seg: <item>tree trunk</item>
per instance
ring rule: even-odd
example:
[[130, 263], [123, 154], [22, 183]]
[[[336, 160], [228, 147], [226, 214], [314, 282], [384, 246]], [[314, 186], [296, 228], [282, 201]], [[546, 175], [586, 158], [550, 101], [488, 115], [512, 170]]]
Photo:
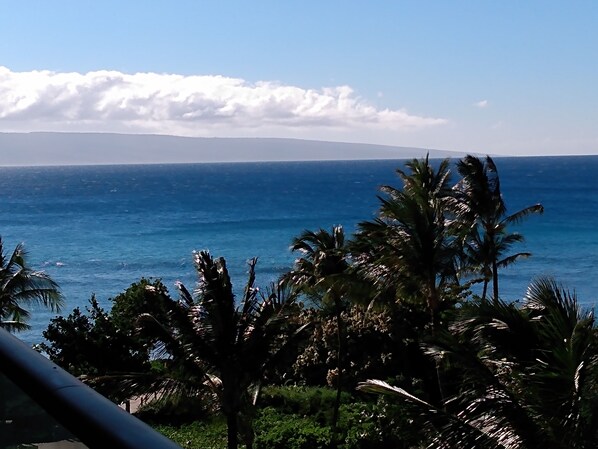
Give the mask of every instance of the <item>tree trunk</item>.
[[498, 272], [497, 262], [493, 260], [492, 272], [493, 270], [493, 301], [495, 305], [498, 304], [499, 299]]
[[439, 319], [440, 301], [437, 288], [436, 289], [435, 278], [433, 282], [429, 283], [428, 290], [427, 305], [430, 315], [431, 319], [432, 331], [434, 333], [439, 324]]
[[245, 449], [253, 449], [254, 436], [252, 434], [251, 436], [246, 438], [245, 441]]
[[237, 417], [237, 413], [233, 412], [226, 413], [227, 429], [227, 449], [238, 449], [238, 440]]
[[339, 415], [340, 404], [341, 400], [342, 386], [343, 360], [343, 353], [344, 345], [342, 325], [342, 313], [340, 301], [335, 299], [336, 316], [337, 324], [337, 366], [338, 372], [336, 382], [337, 380], [337, 387], [336, 396], [334, 404], [333, 414], [331, 426], [331, 436], [330, 447], [334, 449], [337, 447], [337, 426]]
[[488, 286], [489, 280], [488, 278], [484, 278], [483, 290], [482, 295], [482, 301], [485, 302], [486, 300]]

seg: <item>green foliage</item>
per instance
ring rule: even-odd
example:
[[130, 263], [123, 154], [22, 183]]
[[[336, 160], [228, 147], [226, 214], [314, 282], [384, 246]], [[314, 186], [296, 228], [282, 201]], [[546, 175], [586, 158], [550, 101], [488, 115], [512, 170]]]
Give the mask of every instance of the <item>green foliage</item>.
[[405, 412], [405, 407], [400, 404], [391, 404], [382, 400], [375, 403], [368, 403], [358, 402], [342, 405], [339, 426], [341, 430], [341, 447], [345, 449], [387, 449], [416, 448], [421, 441], [418, 429], [413, 427], [413, 423]]
[[212, 420], [214, 421], [202, 422], [198, 421], [180, 426], [162, 425], [158, 425], [153, 427], [158, 431], [178, 444], [185, 449], [223, 449], [227, 445], [226, 428], [226, 423], [221, 420]]
[[113, 306], [110, 312], [106, 312], [99, 304], [94, 295], [89, 301], [85, 314], [80, 308], [76, 308], [66, 317], [60, 316], [52, 319], [43, 335], [47, 342], [39, 345], [40, 349], [49, 355], [50, 359], [74, 375], [97, 376], [120, 372], [147, 372], [150, 367], [149, 363], [150, 353], [153, 343], [149, 337], [139, 333], [138, 316], [145, 311], [151, 310], [159, 316], [167, 314], [163, 294], [167, 290], [159, 280], [151, 281], [143, 278], [112, 299]]
[[135, 339], [133, 334], [125, 332], [118, 328], [104, 309], [100, 307], [96, 299], [91, 297], [86, 315], [78, 308], [74, 309], [67, 317], [57, 317], [52, 320], [43, 335], [47, 342], [39, 345], [52, 361], [76, 376], [85, 375], [95, 376], [118, 372], [132, 372], [145, 371], [149, 369], [149, 359], [148, 350], [139, 342]]
[[598, 343], [593, 313], [580, 308], [575, 297], [551, 279], [538, 279], [531, 284], [522, 304], [507, 304], [502, 301], [478, 301], [463, 308], [463, 315], [452, 324], [451, 331], [435, 334], [433, 342], [427, 345], [427, 353], [436, 360], [445, 396], [442, 401], [435, 403], [423, 401], [401, 388], [388, 385], [380, 381], [368, 381], [359, 387], [365, 391], [394, 395], [412, 406], [410, 415], [428, 438], [432, 447], [459, 448], [521, 448], [534, 447], [586, 449], [596, 447], [598, 440], [598, 388], [596, 382], [598, 371]]
[[153, 281], [142, 278], [139, 282], [134, 283], [123, 292], [112, 299], [113, 305], [111, 312], [106, 312], [98, 303], [95, 297], [91, 298], [85, 314], [80, 308], [76, 308], [66, 317], [60, 316], [52, 319], [43, 335], [46, 341], [38, 346], [53, 361], [74, 375], [83, 377], [99, 391], [118, 403], [128, 399], [134, 393], [132, 389], [121, 388], [122, 376], [148, 376], [152, 371], [150, 363], [150, 355], [154, 345], [154, 340], [150, 335], [140, 332], [138, 318], [144, 310], [150, 310], [158, 316], [165, 316], [167, 312], [164, 297], [166, 289], [158, 279]]
[[[272, 407], [281, 412], [287, 414], [293, 414], [301, 416], [310, 416], [318, 422], [323, 424], [330, 423], [333, 408], [336, 397], [336, 391], [330, 388], [322, 387], [288, 386], [282, 387], [270, 386], [263, 389], [259, 405], [262, 407]], [[347, 393], [343, 392], [341, 396], [341, 403], [348, 403], [352, 397]]]
[[527, 207], [509, 216], [501, 191], [497, 167], [491, 157], [487, 156], [484, 161], [477, 157], [468, 155], [457, 163], [457, 168], [462, 178], [455, 188], [455, 195], [460, 206], [457, 217], [463, 228], [468, 229], [463, 246], [463, 270], [480, 274], [483, 285], [482, 300], [486, 299], [488, 284], [492, 280], [493, 300], [498, 302], [498, 269], [508, 266], [520, 259], [529, 257], [531, 253], [525, 252], [505, 255], [512, 245], [524, 241], [521, 234], [508, 232], [508, 226], [519, 222], [529, 215], [543, 213], [543, 206], [539, 204]]
[[411, 301], [425, 306], [433, 321], [437, 319], [440, 312], [447, 307], [444, 290], [457, 281], [457, 260], [459, 252], [458, 226], [451, 218], [454, 214], [452, 192], [449, 182], [450, 178], [449, 161], [444, 159], [436, 170], [427, 158], [420, 160], [414, 159], [406, 164], [409, 171], [396, 170], [403, 184], [402, 189], [384, 185], [381, 189], [385, 196], [379, 198], [381, 203], [377, 219], [360, 223], [354, 246], [354, 256], [358, 261], [359, 270], [381, 294], [390, 295], [394, 301]]
[[[183, 391], [192, 389], [194, 394], [208, 390], [218, 399], [219, 409], [227, 419], [228, 435], [228, 448], [237, 448], [239, 433], [247, 443], [252, 440], [253, 403], [263, 380], [281, 361], [288, 344], [298, 337], [305, 326], [296, 326], [289, 318], [294, 312], [294, 295], [287, 295], [285, 289], [275, 286], [263, 293], [254, 285], [257, 259], [249, 261], [248, 280], [240, 302], [235, 296], [225, 260], [221, 258], [215, 259], [206, 251], [194, 253], [196, 271], [199, 278], [198, 287], [192, 295], [181, 283], [179, 287], [181, 299], [175, 302], [164, 292], [159, 292], [166, 303], [168, 312], [162, 316], [156, 316], [146, 313], [141, 316], [147, 335], [152, 336], [158, 344], [158, 348], [167, 358], [171, 376], [158, 383], [148, 378], [146, 393], [175, 394], [180, 395]], [[165, 381], [169, 387], [165, 391]]]
[[328, 427], [319, 424], [309, 417], [303, 417], [296, 415], [289, 415], [283, 414], [277, 410], [269, 407], [261, 410], [258, 418], [255, 423], [255, 430], [256, 434], [255, 447], [257, 449], [323, 449], [328, 447], [330, 439], [330, 431]]
[[25, 307], [34, 304], [40, 304], [58, 313], [63, 304], [63, 298], [58, 286], [47, 274], [30, 268], [27, 262], [26, 253], [22, 244], [17, 245], [10, 255], [4, 252], [3, 240], [0, 236], [0, 327], [10, 331], [21, 331], [29, 328], [27, 321], [30, 316], [29, 312]]
[[200, 420], [206, 420], [214, 416], [214, 411], [218, 409], [213, 395], [207, 393], [191, 396], [182, 395], [178, 396], [173, 395], [151, 400], [141, 405], [135, 413], [135, 416], [145, 422], [155, 425], [182, 425], [191, 423]]
[[154, 280], [143, 278], [132, 284], [123, 292], [111, 299], [112, 305], [110, 313], [110, 318], [116, 329], [128, 335], [134, 335], [137, 340], [145, 344], [152, 345], [154, 344], [152, 337], [143, 332], [143, 327], [139, 325], [139, 317], [143, 314], [150, 314], [160, 320], [164, 320], [168, 313], [169, 303], [168, 298], [168, 290], [159, 279]]
[[[338, 447], [344, 449], [367, 449], [372, 448], [387, 449], [395, 449], [415, 447], [419, 440], [419, 437], [402, 412], [400, 407], [382, 402], [378, 403], [369, 403], [356, 402], [341, 404], [338, 426]], [[319, 421], [316, 416], [296, 413], [285, 413], [278, 408], [266, 407], [260, 411], [255, 422], [256, 437], [254, 446], [258, 449], [325, 449], [329, 447], [330, 441], [330, 424]]]
[[[334, 389], [318, 387], [290, 387], [268, 387], [264, 389], [260, 403], [262, 408], [256, 420], [256, 441], [260, 441], [264, 448], [277, 447], [278, 441], [285, 438], [294, 439], [293, 434], [301, 435], [298, 443], [288, 443], [293, 447], [300, 447], [304, 439], [313, 442], [314, 438], [324, 434], [331, 424], [331, 414], [335, 396]], [[402, 404], [390, 404], [383, 400], [376, 402], [365, 402], [357, 401], [345, 392], [342, 397], [338, 426], [339, 447], [349, 449], [412, 447], [419, 439], [419, 435], [414, 431]], [[279, 422], [283, 422], [282, 429], [270, 429], [269, 426]], [[312, 435], [309, 439], [306, 434]]]
[[[342, 319], [345, 324], [346, 351], [344, 355], [346, 362], [343, 379], [343, 387], [349, 391], [353, 391], [358, 382], [369, 378], [402, 376], [411, 379], [421, 379], [429, 369], [429, 362], [423, 355], [419, 343], [425, 334], [429, 316], [418, 309], [407, 304], [399, 303], [391, 307], [369, 308], [358, 306], [352, 306], [342, 314]], [[335, 385], [338, 371], [336, 359], [337, 335], [337, 327], [336, 320], [314, 310], [301, 311], [300, 319], [312, 322], [312, 332], [294, 364], [294, 378], [297, 382], [309, 385]]]
[[[258, 411], [254, 424], [256, 435], [253, 446], [258, 449], [328, 449], [330, 442], [330, 422], [324, 422], [318, 419], [318, 411], [311, 408], [321, 401], [325, 402], [327, 407], [331, 407], [334, 400], [334, 391], [330, 389], [275, 387], [265, 392], [264, 398], [267, 405]], [[341, 413], [339, 421], [339, 449], [397, 449], [418, 447], [419, 437], [419, 429], [413, 427], [407, 419], [403, 409], [399, 406], [380, 401], [376, 403], [344, 402], [341, 406]], [[185, 448], [214, 448], [223, 449], [226, 445], [226, 424], [221, 420], [215, 418], [182, 425], [154, 425], [156, 429]], [[277, 402], [282, 399], [286, 400], [284, 404]]]

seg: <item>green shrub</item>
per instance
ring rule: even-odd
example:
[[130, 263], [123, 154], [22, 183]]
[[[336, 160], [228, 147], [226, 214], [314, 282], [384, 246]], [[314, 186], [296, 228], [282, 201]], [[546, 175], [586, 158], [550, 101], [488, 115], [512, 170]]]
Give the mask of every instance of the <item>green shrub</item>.
[[[297, 448], [308, 447], [312, 448], [325, 447], [329, 442], [329, 425], [331, 420], [332, 408], [336, 392], [331, 388], [305, 387], [271, 387], [264, 388], [261, 398], [262, 409], [255, 422], [256, 440], [256, 449]], [[343, 393], [339, 417], [339, 448], [346, 449], [396, 449], [416, 447], [419, 437], [407, 418], [402, 404], [390, 404], [383, 399], [376, 399], [370, 402], [351, 401], [349, 393]], [[323, 446], [318, 446], [318, 441], [322, 442]]]
[[[358, 402], [341, 405], [339, 424], [339, 449], [404, 449], [418, 447], [419, 438], [418, 433], [419, 429], [413, 427], [403, 412], [403, 406], [390, 404], [380, 400], [379, 404]], [[254, 449], [325, 449], [329, 447], [330, 429], [327, 423], [318, 422], [318, 414], [304, 415], [283, 412], [272, 407], [266, 407], [258, 411], [254, 424], [255, 436]], [[222, 419], [207, 421], [201, 421], [180, 426], [159, 425], [154, 428], [186, 449], [224, 449], [226, 445], [226, 425]], [[308, 389], [316, 397], [315, 389]]]
[[180, 426], [173, 426], [163, 425], [155, 426], [155, 429], [178, 444], [185, 449], [224, 449], [227, 445], [227, 436], [226, 423], [222, 420], [216, 420], [209, 422], [196, 422]]
[[[420, 341], [425, 332], [425, 327], [429, 320], [429, 315], [416, 307], [401, 302], [384, 308], [355, 306], [350, 307], [341, 314], [345, 327], [345, 350], [343, 365], [342, 387], [346, 391], [353, 391], [358, 382], [368, 379], [384, 379], [400, 374], [417, 379], [427, 372], [426, 358], [421, 355]], [[321, 311], [307, 310], [299, 317], [312, 325], [310, 335], [301, 350], [293, 366], [293, 371], [286, 378], [308, 385], [327, 385], [333, 387], [337, 385], [338, 371], [337, 351], [338, 341], [338, 327], [336, 319]]]
[[330, 436], [329, 427], [322, 426], [309, 417], [303, 417], [296, 415], [288, 415], [280, 412], [271, 407], [268, 407], [261, 410], [258, 417], [255, 422], [255, 449], [324, 449], [328, 447]]
[[389, 404], [383, 399], [376, 403], [368, 403], [358, 402], [341, 405], [339, 419], [339, 428], [341, 443], [339, 447], [343, 449], [397, 449], [418, 447], [419, 439], [419, 429], [415, 429], [405, 413], [403, 404]]
[[[327, 387], [279, 386], [272, 386], [264, 389], [260, 397], [260, 407], [273, 407], [282, 413], [313, 417], [318, 422], [324, 424], [329, 423], [332, 416], [333, 406], [336, 394], [335, 390]], [[352, 397], [347, 393], [342, 393], [341, 399], [341, 403], [348, 403]]]
[[[417, 447], [419, 437], [402, 412], [401, 407], [388, 404], [384, 402], [376, 403], [356, 403], [342, 404], [340, 413], [339, 426], [339, 438], [338, 445], [339, 449], [404, 449]], [[315, 416], [300, 416], [296, 414], [286, 414], [270, 406], [261, 410], [255, 422], [255, 449], [323, 449], [329, 447], [330, 441], [330, 426], [318, 422]]]
[[175, 396], [157, 400], [153, 400], [143, 405], [135, 412], [135, 416], [145, 422], [151, 424], [159, 424], [180, 425], [206, 419], [213, 414], [210, 408], [211, 404], [209, 395], [204, 395], [200, 396]]

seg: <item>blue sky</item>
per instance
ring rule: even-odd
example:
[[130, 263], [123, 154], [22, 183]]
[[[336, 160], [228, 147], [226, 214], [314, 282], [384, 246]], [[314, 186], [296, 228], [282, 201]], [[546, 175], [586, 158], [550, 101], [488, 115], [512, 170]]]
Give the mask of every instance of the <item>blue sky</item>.
[[505, 154], [598, 154], [598, 2], [592, 1], [308, 1], [102, 1], [0, 1], [0, 131], [97, 131], [210, 136], [287, 137], [373, 143]]

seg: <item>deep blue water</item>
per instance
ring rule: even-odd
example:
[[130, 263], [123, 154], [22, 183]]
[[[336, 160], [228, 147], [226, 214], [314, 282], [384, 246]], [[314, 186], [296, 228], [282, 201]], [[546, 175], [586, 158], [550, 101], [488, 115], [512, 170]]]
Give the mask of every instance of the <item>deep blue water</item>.
[[[247, 259], [258, 255], [258, 283], [264, 286], [293, 264], [294, 256], [288, 249], [291, 240], [303, 230], [342, 224], [350, 233], [359, 221], [372, 218], [378, 206], [378, 187], [383, 184], [400, 185], [394, 171], [404, 161], [352, 161], [348, 162], [320, 162], [62, 167], [0, 168], [0, 231], [8, 251], [19, 242], [25, 243], [31, 265], [46, 271], [60, 284], [67, 300], [66, 313], [76, 306], [84, 306], [93, 292], [102, 304], [109, 307], [109, 299], [143, 276], [161, 278], [170, 289], [177, 279], [192, 287], [195, 281], [192, 263], [192, 250], [208, 249], [216, 256], [224, 256], [237, 286], [242, 289]], [[541, 201], [545, 208], [545, 215], [532, 217], [514, 229], [526, 235], [526, 243], [515, 249], [530, 251], [535, 255], [504, 271], [501, 277], [501, 294], [508, 299], [521, 298], [530, 280], [542, 274], [553, 275], [577, 292], [582, 303], [592, 306], [598, 296], [598, 156], [574, 157], [497, 158], [503, 192], [510, 212]], [[28, 342], [38, 342], [52, 314], [44, 310], [35, 310], [32, 331], [19, 335]]]

